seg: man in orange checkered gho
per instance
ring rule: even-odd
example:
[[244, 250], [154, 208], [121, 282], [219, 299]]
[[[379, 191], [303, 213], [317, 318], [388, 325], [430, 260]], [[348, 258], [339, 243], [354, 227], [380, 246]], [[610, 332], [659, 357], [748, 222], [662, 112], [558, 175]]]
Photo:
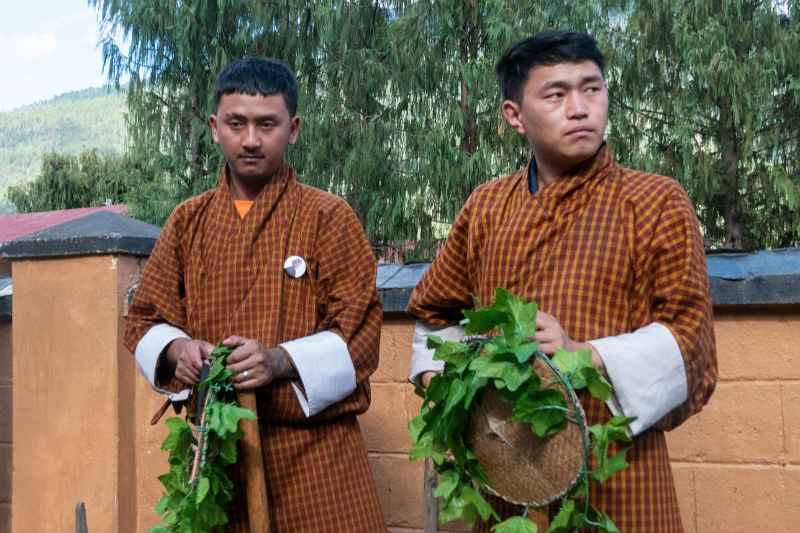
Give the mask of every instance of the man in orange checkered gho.
[[[608, 375], [616, 393], [607, 403], [588, 397], [582, 401], [590, 424], [605, 423], [613, 413], [636, 417], [631, 427], [635, 442], [628, 454], [629, 467], [602, 484], [592, 484], [591, 503], [607, 512], [623, 533], [663, 533], [683, 531], [664, 434], [701, 410], [715, 388], [717, 369], [709, 286], [702, 238], [690, 198], [674, 179], [618, 166], [604, 137], [609, 113], [604, 58], [591, 35], [546, 31], [512, 45], [497, 62], [496, 71], [503, 99], [502, 113], [507, 123], [527, 140], [533, 158], [525, 168], [476, 188], [456, 218], [446, 244], [412, 294], [408, 310], [417, 320], [410, 379], [425, 385], [443, 366], [425, 346], [425, 335], [431, 333], [453, 341], [464, 337], [463, 329], [456, 324], [476, 300], [489, 305], [498, 286], [539, 304], [536, 339], [544, 353], [551, 354], [557, 349], [590, 348], [594, 364]], [[520, 512], [511, 505], [493, 497], [492, 503], [503, 518]], [[488, 531], [490, 523], [476, 525], [476, 531]]]

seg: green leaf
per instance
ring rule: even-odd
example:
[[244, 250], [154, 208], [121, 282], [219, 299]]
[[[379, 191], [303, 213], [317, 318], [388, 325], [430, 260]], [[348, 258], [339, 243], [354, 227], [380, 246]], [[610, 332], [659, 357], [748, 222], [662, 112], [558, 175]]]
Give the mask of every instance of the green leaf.
[[225, 465], [236, 464], [238, 453], [238, 444], [236, 444], [240, 438], [233, 439], [225, 439], [221, 441], [219, 448], [219, 453]]
[[209, 491], [210, 485], [209, 479], [205, 477], [199, 477], [197, 481], [196, 497], [195, 498], [196, 504], [199, 505], [202, 503]]
[[591, 506], [591, 510], [594, 516], [592, 518], [594, 528], [599, 531], [607, 533], [620, 533], [620, 531], [612, 520], [603, 512]]
[[441, 401], [446, 397], [450, 387], [451, 377], [443, 374], [437, 374], [432, 378], [426, 391], [425, 400], [428, 402], [437, 402]]
[[461, 380], [453, 380], [447, 397], [447, 401], [444, 410], [444, 416], [446, 416], [463, 400], [468, 388], [467, 384]]
[[516, 391], [521, 386], [533, 375], [533, 371], [530, 365], [517, 363], [513, 359], [509, 360], [502, 360], [502, 354], [495, 354], [490, 356], [478, 357], [470, 363], [469, 369], [475, 371], [477, 377], [484, 378], [495, 378], [495, 385], [499, 388], [507, 388], [512, 391]]
[[632, 440], [629, 434], [629, 424], [636, 420], [635, 417], [613, 416], [606, 425], [608, 429], [607, 434], [609, 441], [616, 442], [630, 443]]
[[219, 436], [224, 438], [227, 434], [234, 433], [238, 430], [240, 420], [256, 420], [257, 418], [254, 412], [248, 409], [240, 407], [232, 403], [224, 403], [219, 407], [218, 416], [220, 418], [214, 420], [218, 424], [213, 427], [209, 423], [209, 428], [215, 431]]
[[473, 506], [483, 521], [488, 520], [490, 516], [498, 517], [491, 506], [476, 489], [471, 486], [467, 485], [462, 487], [461, 496], [462, 498]]
[[533, 356], [537, 351], [539, 347], [538, 342], [528, 342], [520, 345], [512, 349], [512, 351], [517, 359], [518, 363], [527, 363]]
[[419, 439], [419, 437], [425, 428], [426, 424], [423, 413], [412, 419], [409, 423], [409, 432], [413, 442]]
[[601, 374], [597, 369], [584, 369], [583, 375], [588, 385], [588, 390], [592, 396], [606, 402], [610, 399], [613, 389], [611, 385]]
[[464, 377], [467, 386], [467, 390], [464, 397], [464, 403], [465, 409], [469, 409], [475, 397], [479, 391], [485, 387], [488, 381], [486, 378], [482, 378], [477, 375], [477, 373], [472, 372], [468, 372]]
[[517, 516], [506, 520], [494, 526], [492, 530], [495, 533], [538, 533], [538, 526], [525, 517]]
[[612, 457], [604, 459], [596, 468], [592, 470], [592, 477], [597, 481], [601, 483], [605, 481], [616, 473], [629, 467], [629, 465], [626, 460], [626, 452], [631, 448], [625, 448]]
[[490, 332], [502, 324], [507, 322], [508, 318], [508, 313], [501, 311], [497, 311], [490, 308], [484, 308], [476, 311], [465, 310], [464, 314], [467, 320], [464, 326], [466, 335], [476, 335]]
[[561, 372], [568, 376], [574, 388], [578, 390], [588, 387], [591, 395], [606, 402], [610, 397], [613, 389], [611, 385], [594, 365], [592, 361], [591, 350], [587, 349], [581, 349], [571, 353], [562, 348], [557, 348], [552, 361]]
[[583, 516], [577, 508], [574, 500], [568, 498], [563, 500], [559, 511], [551, 521], [548, 528], [547, 533], [570, 533], [573, 529], [583, 527], [584, 523]]
[[443, 341], [436, 349], [433, 356], [433, 360], [441, 360], [453, 365], [459, 374], [463, 371], [474, 357], [469, 354], [469, 346], [463, 342]]
[[515, 404], [512, 411], [512, 421], [521, 422], [530, 424], [534, 433], [541, 438], [552, 435], [562, 430], [567, 425], [566, 408], [566, 402], [563, 396], [559, 391], [551, 389], [543, 389], [521, 396]]
[[[515, 339], [520, 341], [526, 338], [534, 336], [536, 332], [536, 316], [538, 312], [538, 305], [534, 302], [526, 303], [522, 300], [506, 292], [506, 305], [511, 319], [512, 331], [505, 333], [508, 337], [510, 332]], [[500, 288], [496, 293], [500, 294]]]
[[436, 350], [437, 348], [445, 343], [445, 340], [440, 337], [435, 335], [430, 334], [426, 336], [426, 347], [431, 350]]
[[190, 427], [186, 421], [177, 417], [172, 417], [165, 422], [170, 431], [162, 444], [161, 449], [170, 452], [170, 454], [182, 454], [184, 450], [188, 449], [194, 439]]
[[441, 474], [440, 474], [437, 488], [434, 492], [434, 496], [446, 499], [451, 497], [460, 482], [460, 477], [455, 470], [449, 470]]
[[413, 461], [430, 457], [437, 463], [441, 463], [444, 459], [444, 451], [439, 445], [435, 445], [434, 441], [434, 437], [431, 432], [427, 432], [420, 437], [420, 439], [413, 443], [409, 451], [409, 457], [411, 461]]
[[478, 517], [477, 509], [472, 505], [459, 495], [446, 501], [442, 506], [439, 513], [438, 519], [440, 524], [460, 520], [470, 525], [474, 524]]

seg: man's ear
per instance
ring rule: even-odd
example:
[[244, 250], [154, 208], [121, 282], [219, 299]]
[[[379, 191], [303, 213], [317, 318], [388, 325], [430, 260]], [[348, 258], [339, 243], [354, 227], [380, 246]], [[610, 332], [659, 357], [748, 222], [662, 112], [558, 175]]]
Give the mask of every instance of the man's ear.
[[219, 144], [218, 138], [218, 134], [217, 127], [218, 129], [217, 116], [215, 115], [210, 115], [208, 121], [211, 130], [213, 142]]
[[301, 123], [301, 119], [296, 115], [291, 118], [290, 127], [290, 133], [288, 141], [288, 145], [293, 145], [296, 143], [299, 133]]
[[501, 112], [506, 122], [518, 133], [524, 136], [526, 134], [525, 127], [522, 121], [520, 104], [511, 100], [504, 100], [501, 106]]

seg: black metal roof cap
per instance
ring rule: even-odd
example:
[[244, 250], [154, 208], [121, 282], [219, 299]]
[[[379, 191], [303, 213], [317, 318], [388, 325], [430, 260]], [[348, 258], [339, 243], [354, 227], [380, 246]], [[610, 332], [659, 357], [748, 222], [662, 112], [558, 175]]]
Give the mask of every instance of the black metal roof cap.
[[106, 211], [100, 211], [88, 215], [6, 243], [0, 247], [0, 256], [9, 259], [44, 258], [83, 255], [118, 254], [145, 256], [149, 255], [160, 233], [160, 228], [129, 217]]

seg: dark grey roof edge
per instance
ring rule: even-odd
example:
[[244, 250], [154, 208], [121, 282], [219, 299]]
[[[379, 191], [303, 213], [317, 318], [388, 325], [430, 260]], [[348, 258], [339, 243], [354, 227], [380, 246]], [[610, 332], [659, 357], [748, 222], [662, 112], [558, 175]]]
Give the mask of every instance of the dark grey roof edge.
[[0, 256], [10, 260], [19, 259], [107, 254], [124, 254], [138, 256], [148, 256], [155, 244], [160, 232], [159, 228], [129, 217], [106, 211], [99, 211], [8, 242], [0, 247]]
[[413, 288], [394, 288], [392, 289], [379, 289], [378, 292], [380, 298], [383, 305], [383, 313], [405, 313]]
[[[784, 265], [775, 263], [768, 264], [757, 274], [746, 268], [738, 268], [741, 272], [731, 276], [728, 271], [721, 267], [716, 255], [710, 262], [710, 285], [712, 304], [716, 306], [769, 305], [800, 305], [800, 271], [794, 266], [800, 256], [800, 250], [796, 249], [757, 252], [753, 254], [729, 254], [725, 260], [740, 260], [744, 267], [752, 267], [753, 261], [763, 261], [765, 257], [771, 261], [780, 260], [782, 254], [787, 260]], [[386, 313], [404, 313], [412, 291], [421, 278], [425, 270], [419, 263], [409, 268], [402, 268], [391, 276], [391, 280], [403, 281], [400, 283], [383, 283], [377, 288]]]
[[[715, 278], [710, 279], [712, 304], [716, 306], [782, 305], [800, 305], [800, 275], [773, 276], [734, 281]], [[383, 304], [383, 311], [389, 313], [405, 313], [413, 288], [395, 288], [393, 289], [379, 289], [379, 296]]]
[[739, 280], [730, 280], [712, 277], [710, 281], [712, 301], [714, 305], [791, 305], [800, 304], [800, 274], [760, 276]]
[[9, 295], [0, 297], [0, 324], [5, 323], [11, 322], [12, 312], [12, 295]]
[[149, 256], [155, 244], [155, 239], [143, 237], [129, 237], [120, 235], [79, 237], [63, 239], [59, 241], [46, 240], [12, 241], [0, 248], [0, 256], [9, 259], [17, 259], [89, 255], [116, 254], [122, 254], [138, 256]]

